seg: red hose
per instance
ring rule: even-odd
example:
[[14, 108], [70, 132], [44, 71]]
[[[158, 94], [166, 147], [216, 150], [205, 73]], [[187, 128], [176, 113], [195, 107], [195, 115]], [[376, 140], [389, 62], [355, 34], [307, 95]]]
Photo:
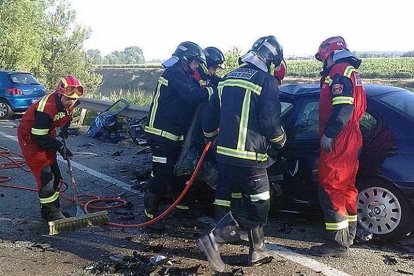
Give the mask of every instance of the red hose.
[[[118, 223], [108, 222], [106, 224], [111, 226], [131, 228], [141, 228], [152, 224], [162, 219], [171, 212], [182, 199], [185, 195], [192, 185], [199, 171], [207, 153], [210, 148], [212, 142], [208, 142], [205, 147], [201, 156], [191, 177], [186, 186], [178, 198], [174, 201], [172, 205], [168, 207], [165, 211], [158, 216], [146, 222], [138, 224], [122, 224]], [[88, 205], [95, 202], [102, 201], [99, 199], [95, 199], [97, 200], [92, 200], [86, 203], [85, 207], [84, 208], [86, 213], [87, 211]]]
[[[116, 227], [137, 228], [141, 228], [152, 224], [162, 219], [171, 212], [182, 199], [185, 195], [192, 185], [199, 171], [207, 153], [211, 146], [211, 142], [208, 142], [205, 147], [201, 156], [191, 177], [186, 186], [178, 198], [174, 201], [172, 205], [168, 207], [165, 211], [158, 216], [144, 223], [134, 224], [123, 224], [111, 222], [108, 222], [105, 224]], [[84, 209], [87, 214], [88, 212], [88, 208], [92, 209], [101, 210], [120, 208], [126, 205], [128, 203], [125, 200], [117, 198], [99, 198], [98, 196], [86, 194], [82, 194], [77, 197], [93, 198], [86, 202], [80, 202]], [[24, 168], [26, 162], [22, 161], [15, 161], [7, 157], [12, 154], [17, 155], [21, 157], [20, 155], [13, 153], [6, 149], [0, 147], [0, 158], [3, 157], [10, 159], [12, 164], [8, 163], [0, 163], [0, 169], [5, 168], [19, 168], [28, 171], [30, 170]], [[37, 192], [37, 189], [4, 184], [0, 184], [0, 187], [4, 187], [18, 189], [27, 190]], [[108, 207], [106, 206], [88, 206], [98, 202], [119, 202], [120, 204], [113, 206]], [[65, 188], [60, 190], [61, 196], [71, 202], [76, 201], [62, 193], [67, 189], [66, 183], [62, 181], [62, 184], [66, 185]], [[4, 176], [0, 176], [0, 183], [10, 180], [10, 177]]]

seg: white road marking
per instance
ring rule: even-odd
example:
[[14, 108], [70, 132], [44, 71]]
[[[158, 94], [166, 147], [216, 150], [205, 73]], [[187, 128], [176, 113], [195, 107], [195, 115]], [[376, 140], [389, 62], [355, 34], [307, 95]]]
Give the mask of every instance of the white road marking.
[[[72, 160], [71, 164], [73, 167], [83, 171], [96, 177], [100, 179], [104, 180], [117, 186], [123, 189], [133, 193], [137, 193], [137, 191], [131, 188], [131, 185], [104, 174], [80, 164]], [[0, 131], [0, 135], [1, 135], [12, 140], [16, 142], [18, 142], [18, 140], [16, 136], [10, 135], [2, 131]], [[58, 156], [58, 160], [66, 164], [66, 162], [62, 157]]]
[[275, 252], [275, 254], [279, 255], [287, 259], [297, 263], [310, 269], [314, 271], [322, 274], [328, 276], [349, 276], [351, 275], [336, 269], [300, 254], [296, 253], [291, 250], [273, 243], [266, 243], [266, 248]]

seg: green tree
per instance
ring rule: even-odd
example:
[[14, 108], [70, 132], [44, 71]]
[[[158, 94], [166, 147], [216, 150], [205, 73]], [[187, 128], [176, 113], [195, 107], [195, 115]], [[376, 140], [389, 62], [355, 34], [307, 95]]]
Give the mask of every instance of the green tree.
[[237, 47], [233, 47], [233, 48], [225, 53], [225, 57], [224, 68], [225, 68], [221, 73], [220, 71], [220, 75], [224, 75], [228, 73], [233, 70], [239, 66], [238, 60], [241, 54], [241, 52]]
[[46, 6], [46, 2], [40, 0], [36, 1], [28, 0], [0, 0], [0, 68], [8, 70], [19, 70], [30, 71], [40, 66], [41, 58], [41, 49], [40, 45], [44, 31], [44, 10]]
[[104, 63], [109, 64], [123, 64], [123, 57], [122, 52], [118, 51], [114, 51], [104, 57]]
[[414, 51], [408, 51], [410, 52], [406, 52], [401, 55], [401, 57], [414, 57]]
[[90, 49], [86, 51], [86, 58], [90, 61], [95, 64], [101, 64], [103, 60], [103, 58], [101, 54], [101, 51], [97, 49]]
[[145, 63], [145, 59], [141, 48], [137, 46], [131, 46], [126, 48], [122, 51], [114, 51], [104, 57], [103, 63], [110, 64], [140, 64]]
[[76, 15], [75, 11], [71, 10], [67, 0], [60, 0], [54, 1], [52, 0], [47, 11], [46, 22], [46, 34], [43, 38], [41, 47], [42, 51], [42, 58], [43, 70], [39, 73], [44, 77], [44, 82], [49, 89], [54, 89], [55, 85], [63, 76], [70, 75], [76, 76], [83, 84], [88, 89], [95, 89], [97, 85], [101, 82], [102, 77], [94, 72], [94, 67], [91, 61], [86, 58], [83, 49], [84, 41], [89, 38], [90, 30], [75, 23]]
[[136, 46], [132, 46], [124, 49], [123, 54], [123, 59], [124, 63], [129, 64], [138, 64], [145, 63], [145, 60], [142, 49], [140, 47]]

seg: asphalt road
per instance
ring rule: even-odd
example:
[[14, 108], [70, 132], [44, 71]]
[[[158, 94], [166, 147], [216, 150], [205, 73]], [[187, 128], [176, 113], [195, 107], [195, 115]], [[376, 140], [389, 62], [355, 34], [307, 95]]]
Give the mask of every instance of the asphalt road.
[[[97, 264], [112, 264], [123, 256], [131, 256], [135, 253], [146, 258], [154, 258], [158, 256], [166, 256], [171, 262], [163, 266], [162, 270], [157, 269], [154, 275], [162, 275], [166, 265], [171, 265], [175, 270], [170, 269], [170, 275], [183, 275], [183, 269], [191, 270], [193, 274], [213, 275], [208, 264], [195, 245], [195, 239], [211, 227], [199, 221], [188, 219], [182, 220], [171, 217], [167, 218], [167, 230], [163, 233], [155, 233], [137, 228], [95, 227], [82, 229], [53, 236], [48, 236], [47, 226], [41, 218], [36, 193], [19, 189], [0, 187], [0, 275], [95, 275], [101, 273], [104, 269], [99, 270]], [[268, 248], [274, 251], [275, 259], [272, 263], [259, 267], [249, 268], [242, 263], [248, 251], [245, 243], [240, 245], [225, 245], [220, 248], [223, 255], [223, 260], [229, 264], [227, 275], [414, 275], [414, 267], [413, 240], [407, 239], [403, 247], [401, 243], [385, 244], [377, 240], [366, 243], [358, 243], [350, 249], [350, 256], [342, 259], [334, 258], [317, 258], [309, 255], [308, 250], [311, 246], [322, 242], [322, 222], [294, 215], [271, 217], [265, 228]], [[126, 223], [142, 223], [142, 194], [139, 190], [140, 175], [150, 170], [151, 156], [130, 143], [126, 142], [111, 144], [87, 137], [84, 133], [86, 128], [81, 128], [78, 136], [71, 136], [68, 142], [68, 146], [74, 154], [73, 161], [75, 177], [82, 193], [111, 198], [121, 198], [129, 203], [129, 209], [110, 210], [110, 220]], [[0, 121], [0, 147], [8, 149], [13, 152], [20, 153], [16, 135], [17, 120]], [[17, 168], [11, 169], [0, 168], [0, 176], [10, 176], [11, 180], [5, 184], [34, 188], [36, 183], [30, 173]], [[73, 214], [76, 210], [70, 201], [62, 200], [63, 208]], [[65, 180], [69, 179], [66, 170], [66, 164], [61, 158], [59, 164]], [[116, 269], [112, 268], [101, 275], [115, 275]], [[0, 157], [0, 164], [9, 161]], [[70, 188], [65, 194], [71, 196]]]

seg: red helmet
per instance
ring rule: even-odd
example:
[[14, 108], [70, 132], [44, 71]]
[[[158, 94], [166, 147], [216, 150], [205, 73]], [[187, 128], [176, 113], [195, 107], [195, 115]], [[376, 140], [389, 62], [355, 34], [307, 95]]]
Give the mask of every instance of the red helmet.
[[83, 96], [84, 92], [84, 89], [82, 85], [79, 80], [72, 76], [67, 76], [63, 78], [62, 78], [57, 85], [56, 90], [56, 92], [69, 98], [73, 99], [77, 99], [82, 96]]
[[334, 36], [336, 37], [331, 37], [323, 41], [319, 47], [318, 51], [315, 55], [316, 59], [323, 62], [324, 61], [328, 58], [330, 54], [337, 50], [347, 49], [347, 46], [345, 40], [340, 36]]
[[283, 58], [279, 66], [275, 67], [276, 68], [271, 68], [271, 74], [278, 80], [279, 84], [281, 84], [283, 79], [284, 79], [285, 75], [286, 75], [287, 67], [286, 63], [284, 59]]

